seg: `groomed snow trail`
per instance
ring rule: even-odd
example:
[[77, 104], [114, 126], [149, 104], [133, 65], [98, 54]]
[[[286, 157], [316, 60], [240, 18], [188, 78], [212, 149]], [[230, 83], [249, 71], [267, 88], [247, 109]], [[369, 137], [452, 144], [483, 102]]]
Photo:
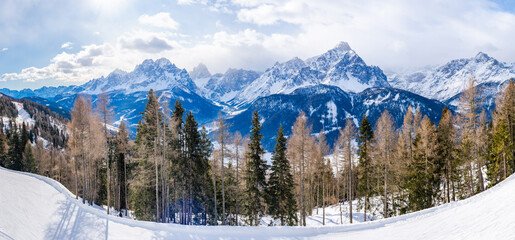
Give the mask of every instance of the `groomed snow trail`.
[[56, 181], [37, 175], [12, 171], [0, 168], [0, 239], [18, 239], [22, 240], [39, 239], [237, 239], [363, 239], [374, 239], [515, 239], [515, 176], [482, 193], [468, 199], [394, 218], [350, 225], [325, 227], [268, 227], [186, 226], [171, 224], [163, 224], [123, 219], [113, 216], [106, 216], [102, 210], [81, 204], [69, 191]]

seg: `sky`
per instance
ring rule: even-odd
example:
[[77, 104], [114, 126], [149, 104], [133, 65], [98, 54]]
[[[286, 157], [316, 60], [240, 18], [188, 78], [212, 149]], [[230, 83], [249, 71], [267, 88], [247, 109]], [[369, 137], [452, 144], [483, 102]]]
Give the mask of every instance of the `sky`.
[[130, 71], [145, 59], [167, 58], [178, 67], [190, 70], [200, 63], [204, 63], [212, 73], [223, 73], [229, 68], [239, 68], [263, 71], [277, 62], [283, 62], [295, 57], [303, 59], [318, 55], [345, 41], [370, 65], [376, 65], [387, 71], [405, 71], [431, 65], [443, 64], [453, 59], [474, 57], [480, 51], [505, 62], [515, 62], [515, 0], [361, 0], [147, 0], [143, 1], [129, 0], [1, 0], [0, 8], [0, 88], [18, 89], [78, 84], [106, 75], [116, 69]]

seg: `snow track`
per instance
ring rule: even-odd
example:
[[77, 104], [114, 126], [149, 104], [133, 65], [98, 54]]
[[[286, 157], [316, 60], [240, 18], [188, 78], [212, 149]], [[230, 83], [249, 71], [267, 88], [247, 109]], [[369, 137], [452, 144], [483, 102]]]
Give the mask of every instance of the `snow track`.
[[468, 199], [398, 217], [353, 225], [324, 227], [269, 227], [187, 226], [137, 221], [105, 215], [105, 211], [85, 205], [75, 199], [74, 195], [56, 181], [37, 175], [12, 171], [0, 168], [0, 239], [154, 239], [361, 239], [511, 239], [515, 239], [515, 176], [482, 193]]

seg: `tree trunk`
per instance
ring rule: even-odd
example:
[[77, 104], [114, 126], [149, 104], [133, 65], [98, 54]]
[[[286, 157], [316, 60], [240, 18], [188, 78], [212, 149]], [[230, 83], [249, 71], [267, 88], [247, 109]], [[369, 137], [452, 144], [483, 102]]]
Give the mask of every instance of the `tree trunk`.
[[353, 198], [352, 195], [352, 154], [351, 147], [352, 149], [351, 143], [349, 138], [348, 146], [349, 150], [348, 153], [349, 153], [348, 157], [349, 163], [348, 161], [349, 167], [349, 209], [350, 223], [352, 224], [353, 217], [352, 216], [352, 202]]
[[325, 191], [325, 184], [323, 180], [322, 182], [322, 197], [323, 213], [323, 225], [325, 225], [325, 199], [324, 195]]
[[225, 215], [226, 217], [225, 208], [225, 194], [224, 187], [225, 183], [224, 172], [224, 143], [222, 139], [221, 148], [221, 164], [222, 180], [221, 178], [222, 186], [222, 211], [222, 225], [225, 225]]

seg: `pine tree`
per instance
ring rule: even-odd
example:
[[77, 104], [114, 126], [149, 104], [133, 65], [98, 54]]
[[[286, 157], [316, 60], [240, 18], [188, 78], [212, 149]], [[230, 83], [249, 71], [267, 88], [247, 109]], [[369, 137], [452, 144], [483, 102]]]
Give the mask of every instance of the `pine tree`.
[[13, 127], [11, 131], [11, 135], [8, 143], [7, 162], [5, 166], [10, 169], [15, 170], [21, 171], [23, 166], [21, 161], [23, 152], [21, 147], [21, 143], [20, 136], [18, 132], [16, 127]]
[[172, 114], [169, 135], [168, 140], [170, 154], [168, 154], [171, 161], [172, 188], [173, 194], [174, 204], [172, 208], [173, 209], [171, 217], [173, 222], [177, 224], [178, 220], [181, 220], [176, 218], [175, 213], [180, 209], [178, 200], [179, 198], [178, 194], [182, 194], [183, 185], [183, 175], [185, 171], [184, 166], [186, 165], [184, 159], [183, 155], [184, 145], [184, 121], [183, 119], [185, 110], [182, 106], [181, 101], [175, 101], [174, 108]]
[[248, 148], [247, 157], [248, 159], [245, 180], [245, 186], [246, 202], [244, 211], [248, 219], [248, 224], [257, 226], [264, 211], [264, 191], [266, 187], [266, 173], [267, 167], [266, 163], [262, 158], [264, 151], [261, 144], [261, 141], [263, 137], [261, 133], [262, 126], [259, 120], [259, 116], [257, 110], [253, 113], [250, 141]]
[[439, 174], [441, 171], [441, 164], [436, 156], [436, 131], [433, 124], [426, 115], [420, 125], [417, 131], [417, 135], [414, 142], [413, 159], [408, 166], [408, 179], [406, 187], [409, 193], [409, 210], [416, 211], [428, 208], [434, 205], [434, 199], [439, 189], [440, 178]]
[[373, 167], [371, 157], [372, 143], [374, 139], [374, 135], [372, 127], [366, 116], [364, 114], [359, 131], [359, 135], [358, 139], [359, 147], [359, 152], [358, 175], [359, 180], [358, 183], [358, 189], [359, 193], [363, 198], [364, 220], [365, 222], [367, 219], [367, 210], [370, 210], [370, 198], [374, 193], [373, 187], [374, 177]]
[[117, 201], [119, 202], [117, 204], [120, 217], [122, 216], [121, 210], [124, 209], [127, 215], [127, 164], [129, 148], [129, 135], [125, 125], [125, 122], [121, 122], [119, 126], [118, 131], [115, 138], [115, 156], [116, 168], [117, 186], [119, 194]]
[[[149, 92], [145, 110], [142, 114], [142, 120], [138, 125], [136, 140], [136, 152], [137, 156], [136, 171], [133, 185], [135, 189], [133, 201], [131, 205], [136, 207], [135, 212], [137, 217], [143, 220], [153, 220], [159, 222], [161, 217], [159, 209], [159, 164], [161, 144], [160, 143], [162, 114], [159, 109], [159, 103], [157, 98], [152, 89]], [[152, 167], [154, 172], [152, 175]], [[155, 188], [150, 187], [154, 185]], [[154, 204], [149, 203], [154, 202]]]
[[494, 185], [501, 181], [514, 172], [515, 172], [515, 135], [514, 131], [515, 127], [515, 83], [512, 78], [508, 83], [508, 84], [498, 96], [496, 100], [496, 108], [493, 114], [493, 123], [490, 128], [488, 152], [490, 153], [487, 168], [487, 174], [490, 181], [490, 185]]
[[209, 170], [209, 165], [202, 156], [201, 148], [202, 144], [201, 139], [201, 135], [198, 130], [198, 125], [193, 115], [190, 111], [186, 116], [186, 120], [184, 128], [184, 143], [185, 147], [184, 156], [187, 162], [187, 169], [185, 175], [187, 190], [186, 207], [185, 211], [186, 215], [185, 223], [189, 225], [201, 223], [197, 213], [203, 212], [202, 206], [197, 203], [203, 202], [203, 197], [202, 192], [204, 191], [208, 181], [204, 177], [204, 173]]
[[[0, 166], [5, 167], [7, 167], [7, 156], [8, 150], [7, 139], [5, 135], [2, 130], [3, 126], [4, 125], [0, 125]], [[2, 123], [0, 122], [0, 124], [4, 124]]]
[[282, 125], [281, 125], [278, 131], [277, 135], [275, 148], [272, 157], [272, 163], [270, 176], [268, 181], [267, 194], [268, 211], [275, 219], [279, 219], [281, 226], [286, 224], [292, 226], [297, 224], [297, 206], [294, 195], [294, 183], [289, 162], [286, 157], [286, 139], [284, 136]]
[[239, 225], [239, 214], [240, 214], [239, 210], [241, 197], [240, 190], [240, 179], [239, 181], [240, 176], [241, 160], [240, 152], [240, 148], [242, 144], [244, 139], [242, 137], [240, 132], [236, 131], [233, 138], [233, 145], [235, 150], [234, 153], [234, 159], [236, 164], [235, 167], [236, 175], [235, 182], [236, 186], [234, 190], [235, 190], [235, 218], [236, 216], [235, 222], [238, 227]]
[[[208, 207], [214, 204], [214, 200], [212, 204], [210, 203], [213, 199], [211, 194], [213, 190], [211, 189], [211, 185], [209, 182], [211, 177], [210, 172], [211, 167], [209, 164], [209, 159], [213, 150], [212, 143], [204, 126], [202, 128], [200, 142], [200, 157], [202, 162], [205, 167], [204, 172], [198, 177], [202, 177], [203, 187], [203, 198], [205, 208], [209, 208], [210, 209], [205, 211], [204, 221], [204, 225], [207, 225], [207, 214], [214, 216], [214, 206], [212, 209]], [[213, 220], [211, 223], [213, 224]]]
[[33, 173], [38, 173], [38, 171], [35, 158], [32, 150], [32, 146], [31, 146], [29, 141], [27, 141], [25, 145], [24, 150], [22, 157], [22, 161], [23, 171]]
[[437, 135], [437, 156], [442, 164], [443, 165], [442, 172], [444, 179], [444, 186], [445, 201], [450, 203], [451, 199], [451, 188], [453, 189], [452, 200], [455, 200], [454, 186], [454, 182], [457, 177], [457, 165], [455, 162], [455, 130], [453, 122], [452, 115], [451, 111], [446, 107], [442, 110], [442, 116], [438, 126]]

